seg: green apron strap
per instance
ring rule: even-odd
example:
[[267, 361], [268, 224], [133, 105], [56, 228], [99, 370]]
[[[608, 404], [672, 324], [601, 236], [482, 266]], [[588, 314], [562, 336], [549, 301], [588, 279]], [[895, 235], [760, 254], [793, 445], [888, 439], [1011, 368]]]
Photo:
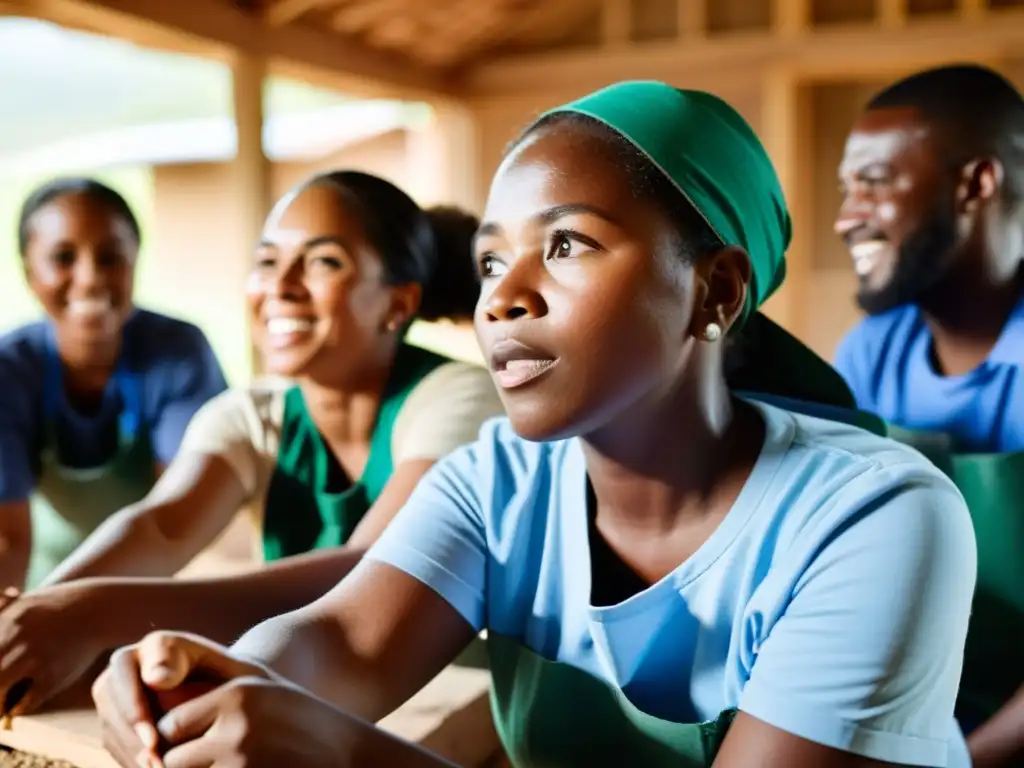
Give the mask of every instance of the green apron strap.
[[515, 768], [546, 768], [558, 766], [614, 765], [659, 768], [710, 768], [737, 710], [727, 709], [712, 722], [683, 724], [666, 721], [639, 711], [618, 689], [569, 664], [549, 661], [510, 638], [488, 633], [488, 650], [493, 682], [491, 697], [496, 729]]
[[380, 494], [393, 472], [391, 445], [395, 422], [408, 397], [422, 379], [439, 366], [449, 361], [441, 355], [403, 344], [396, 355], [395, 363], [378, 412], [366, 465], [358, 481], [339, 491], [329, 490], [330, 479], [344, 474], [308, 413], [299, 387], [294, 387], [286, 392], [279, 450], [276, 467], [268, 489], [263, 518], [263, 553], [267, 562], [321, 548], [342, 546]]
[[55, 420], [64, 402], [63, 372], [53, 338], [48, 336], [45, 354], [42, 399], [42, 427], [44, 439], [39, 460], [39, 472], [30, 504], [32, 543], [26, 586], [30, 589], [38, 585], [98, 527], [111, 515], [145, 497], [156, 482], [155, 460], [142, 412], [142, 383], [137, 373], [129, 369], [123, 358], [113, 373], [113, 383], [121, 400], [121, 409], [118, 419], [118, 446], [113, 458], [101, 466], [82, 470], [62, 466]]
[[397, 352], [394, 371], [378, 416], [378, 424], [372, 437], [370, 454], [361, 479], [371, 503], [378, 498], [394, 470], [391, 450], [394, 424], [409, 396], [419, 383], [437, 368], [452, 361], [431, 351], [403, 343]]
[[1010, 699], [1024, 680], [1024, 588], [1024, 488], [1024, 452], [1002, 454], [966, 454], [952, 456], [952, 474], [968, 505], [974, 526], [978, 551], [978, 573], [958, 703], [958, 715], [969, 729], [990, 717]]

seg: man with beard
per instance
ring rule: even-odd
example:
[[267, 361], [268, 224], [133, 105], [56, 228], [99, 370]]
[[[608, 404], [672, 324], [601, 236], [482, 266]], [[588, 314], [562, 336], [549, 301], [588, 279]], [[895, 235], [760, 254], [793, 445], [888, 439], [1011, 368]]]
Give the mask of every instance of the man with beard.
[[932, 69], [900, 81], [874, 97], [849, 135], [839, 173], [845, 196], [834, 227], [849, 248], [860, 282], [858, 304], [870, 315], [847, 335], [837, 351], [836, 365], [855, 395], [858, 405], [907, 430], [947, 433], [957, 452], [1003, 452], [1024, 450], [1024, 296], [1021, 264], [1024, 253], [1024, 99], [1003, 77], [984, 67], [961, 65]]
[[[868, 317], [849, 333], [837, 350], [836, 365], [853, 392], [859, 406], [910, 432], [942, 433], [954, 453], [1007, 453], [1024, 451], [1024, 179], [1024, 99], [1003, 77], [984, 67], [960, 65], [933, 69], [899, 81], [873, 98], [849, 135], [839, 173], [845, 195], [835, 226], [850, 252], [860, 283], [857, 301]], [[1005, 768], [1024, 759], [1024, 692], [1018, 643], [1024, 618], [1009, 602], [984, 603], [987, 574], [996, 574], [1006, 587], [1006, 573], [1016, 574], [1016, 516], [1000, 512], [998, 525], [979, 534], [979, 582], [957, 708], [975, 768]], [[977, 529], [988, 508], [1005, 498], [990, 477], [980, 504], [971, 503]]]

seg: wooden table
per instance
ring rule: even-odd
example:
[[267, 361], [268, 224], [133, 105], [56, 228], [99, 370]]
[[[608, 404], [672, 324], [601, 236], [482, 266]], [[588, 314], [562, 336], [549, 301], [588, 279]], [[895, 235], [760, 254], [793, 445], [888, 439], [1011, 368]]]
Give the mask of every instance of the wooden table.
[[[490, 673], [485, 669], [482, 642], [478, 640], [461, 656], [456, 665], [450, 666], [401, 708], [380, 722], [382, 728], [466, 768], [476, 768], [500, 752], [500, 743], [494, 728], [489, 705]], [[119, 768], [100, 743], [98, 718], [92, 709], [78, 707], [15, 719], [10, 730], [0, 730], [0, 744], [22, 751], [70, 762], [80, 768]], [[218, 539], [178, 575], [183, 578], [198, 578], [238, 574], [261, 566], [252, 556], [251, 524], [240, 515]], [[87, 690], [73, 694], [72, 703], [89, 702]]]
[[[490, 675], [486, 670], [451, 665], [408, 703], [380, 722], [382, 728], [409, 741], [414, 742], [460, 766], [474, 768], [483, 764], [501, 749], [493, 726], [488, 697]], [[33, 715], [15, 719], [10, 730], [0, 730], [0, 744], [22, 751], [70, 762], [78, 768], [119, 768], [112, 758], [102, 747], [97, 716], [92, 709], [73, 709]]]

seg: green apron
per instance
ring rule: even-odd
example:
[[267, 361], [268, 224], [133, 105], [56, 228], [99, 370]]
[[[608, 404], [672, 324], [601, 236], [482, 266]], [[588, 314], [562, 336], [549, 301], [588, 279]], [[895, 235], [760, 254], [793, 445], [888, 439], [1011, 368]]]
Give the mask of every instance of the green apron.
[[1024, 534], [1024, 451], [1004, 454], [968, 454], [952, 456], [952, 476], [966, 499], [973, 521], [978, 549], [978, 575], [966, 648], [958, 707], [965, 729], [972, 729], [991, 716], [1009, 700], [1024, 681]]
[[76, 469], [62, 466], [56, 432], [56, 418], [64, 398], [61, 365], [53, 339], [48, 336], [44, 365], [42, 412], [44, 436], [35, 491], [30, 501], [32, 533], [32, 548], [26, 583], [28, 589], [36, 587], [108, 517], [119, 510], [144, 498], [156, 481], [155, 462], [142, 417], [141, 383], [138, 376], [122, 363], [114, 371], [113, 380], [122, 404], [118, 425], [118, 446], [114, 457], [102, 466], [86, 469]]
[[918, 449], [952, 478], [964, 496], [972, 518], [978, 549], [978, 573], [957, 707], [957, 717], [967, 734], [989, 718], [1009, 700], [1024, 681], [1024, 581], [1024, 452], [997, 454], [956, 454], [952, 439], [945, 435], [911, 431], [893, 427], [892, 436]]
[[[729, 707], [712, 720], [701, 723], [676, 723], [653, 716], [638, 709], [614, 686], [570, 664], [548, 660], [513, 639], [490, 632], [487, 639], [489, 663], [493, 681], [491, 697], [496, 729], [515, 768], [569, 768], [592, 765], [641, 766], [659, 768], [708, 768], [712, 764], [738, 710]], [[790, 410], [854, 425], [885, 435], [885, 423], [871, 415], [840, 406], [831, 406], [758, 392], [744, 392], [744, 396]]]
[[723, 711], [716, 720], [692, 724], [676, 723], [656, 718], [635, 708], [617, 688], [569, 664], [549, 661], [510, 638], [488, 633], [488, 653], [493, 682], [491, 699], [496, 728], [512, 764], [517, 768], [570, 768], [599, 765], [657, 768], [706, 768], [711, 766], [737, 710]]
[[[262, 536], [264, 559], [268, 562], [318, 549], [343, 545], [380, 494], [393, 472], [391, 445], [394, 424], [407, 398], [424, 377], [449, 359], [414, 346], [403, 344], [399, 348], [382, 400], [371, 440], [369, 456], [361, 477], [355, 482], [349, 481], [310, 416], [299, 387], [286, 391], [279, 449], [275, 470], [268, 488], [264, 512]], [[339, 483], [347, 487], [334, 490]]]

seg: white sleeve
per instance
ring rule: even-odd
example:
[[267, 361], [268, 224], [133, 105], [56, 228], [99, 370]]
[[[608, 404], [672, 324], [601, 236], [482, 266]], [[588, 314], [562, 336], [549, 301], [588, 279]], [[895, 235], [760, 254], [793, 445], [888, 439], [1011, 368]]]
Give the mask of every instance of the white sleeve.
[[503, 414], [503, 408], [489, 372], [484, 368], [467, 363], [453, 362], [440, 366], [423, 379], [410, 394], [397, 417], [392, 438], [392, 454], [395, 467], [403, 461], [418, 459], [440, 459], [459, 447], [476, 441], [483, 423], [489, 419]]
[[253, 400], [252, 392], [246, 389], [230, 389], [207, 402], [191, 420], [183, 438], [179, 453], [191, 452], [216, 455], [228, 462], [250, 497], [256, 491], [259, 477], [259, 465], [256, 447], [261, 441], [256, 433], [261, 429], [261, 421]]

